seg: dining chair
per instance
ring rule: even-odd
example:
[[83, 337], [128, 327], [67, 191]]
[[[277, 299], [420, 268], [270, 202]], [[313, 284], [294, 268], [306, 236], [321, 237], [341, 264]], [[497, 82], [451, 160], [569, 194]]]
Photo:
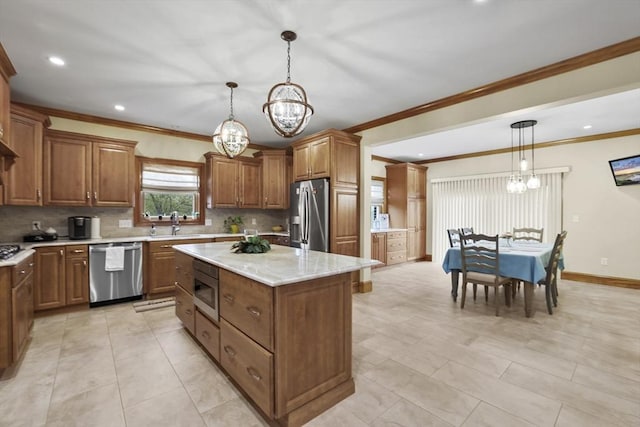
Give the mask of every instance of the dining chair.
[[450, 247], [459, 247], [460, 245], [460, 231], [457, 229], [447, 229], [448, 238], [449, 238]]
[[567, 231], [557, 234], [548, 264], [545, 268], [546, 274], [544, 278], [538, 281], [538, 285], [545, 285], [545, 295], [548, 313], [553, 315], [552, 302], [554, 307], [557, 307], [557, 299], [558, 295], [557, 288], [557, 275], [558, 265], [567, 233]]
[[474, 232], [473, 227], [464, 227], [460, 229], [460, 233], [463, 235], [467, 235], [475, 233]]
[[511, 292], [512, 278], [499, 276], [499, 243], [498, 235], [492, 236], [480, 234], [469, 234], [461, 237], [460, 241], [462, 268], [462, 292], [461, 309], [463, 309], [465, 304], [467, 283], [471, 283], [475, 286], [480, 285], [485, 286], [485, 290], [489, 287], [494, 287], [494, 299], [496, 307], [496, 316], [499, 316], [500, 308], [498, 295], [500, 286], [504, 286], [505, 304], [510, 307], [511, 301]]
[[544, 228], [537, 229], [535, 228], [530, 228], [524, 227], [526, 228], [513, 228], [512, 237], [515, 242], [519, 240], [523, 241], [542, 242], [543, 240], [543, 234]]

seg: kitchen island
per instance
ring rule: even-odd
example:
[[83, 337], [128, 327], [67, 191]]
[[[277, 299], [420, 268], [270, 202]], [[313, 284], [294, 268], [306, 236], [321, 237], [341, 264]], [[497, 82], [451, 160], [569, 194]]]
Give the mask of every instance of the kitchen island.
[[[356, 391], [352, 373], [351, 272], [375, 265], [379, 261], [273, 245], [271, 251], [265, 254], [237, 254], [230, 251], [231, 243], [176, 245], [177, 279], [176, 313], [194, 336], [266, 418], [286, 426], [300, 426]], [[186, 273], [196, 259], [218, 268], [218, 320], [189, 303], [193, 288], [193, 272]]]

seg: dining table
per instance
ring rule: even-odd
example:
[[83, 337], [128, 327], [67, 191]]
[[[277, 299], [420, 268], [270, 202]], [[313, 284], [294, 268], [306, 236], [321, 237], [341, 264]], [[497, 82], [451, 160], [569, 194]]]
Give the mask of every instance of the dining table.
[[[525, 317], [533, 316], [533, 303], [534, 285], [546, 276], [546, 270], [553, 248], [553, 244], [525, 241], [514, 241], [510, 239], [500, 239], [498, 252], [499, 266], [499, 274], [504, 277], [510, 277], [524, 282]], [[447, 250], [442, 266], [445, 272], [451, 274], [451, 297], [457, 302], [459, 278], [459, 274], [462, 268], [460, 247], [452, 247]], [[561, 254], [557, 267], [564, 270], [564, 261]]]

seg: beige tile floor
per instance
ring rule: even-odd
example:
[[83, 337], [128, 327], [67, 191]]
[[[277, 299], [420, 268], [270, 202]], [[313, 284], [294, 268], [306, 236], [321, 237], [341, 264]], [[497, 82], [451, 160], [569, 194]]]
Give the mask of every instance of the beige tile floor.
[[[307, 424], [314, 427], [343, 426], [598, 426], [617, 425], [640, 426], [640, 291], [563, 281], [559, 284], [560, 304], [553, 316], [547, 315], [542, 290], [536, 290], [536, 316], [524, 318], [522, 294], [496, 318], [491, 304], [468, 301], [464, 311], [449, 298], [449, 279], [437, 263], [417, 263], [379, 269], [373, 273], [374, 293], [354, 295], [353, 363], [356, 393]], [[136, 314], [129, 303], [116, 306], [36, 319], [29, 348], [16, 372], [5, 371], [0, 381], [0, 426], [263, 426], [267, 425], [185, 332], [170, 307]]]

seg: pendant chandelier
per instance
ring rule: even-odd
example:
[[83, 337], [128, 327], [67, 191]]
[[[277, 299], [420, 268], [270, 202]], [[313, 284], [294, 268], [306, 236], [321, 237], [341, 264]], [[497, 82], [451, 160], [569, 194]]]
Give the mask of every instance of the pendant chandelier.
[[302, 133], [308, 123], [311, 116], [314, 112], [313, 108], [309, 105], [305, 90], [299, 85], [291, 82], [290, 75], [290, 45], [297, 37], [296, 33], [291, 31], [285, 31], [281, 33], [281, 38], [287, 42], [287, 75], [286, 82], [277, 84], [270, 89], [267, 101], [263, 106], [263, 111], [276, 133], [283, 137], [292, 137]]
[[[540, 180], [535, 173], [534, 148], [534, 127], [538, 122], [535, 120], [526, 120], [516, 122], [511, 124], [511, 174], [507, 186], [508, 193], [522, 193], [528, 189], [536, 189], [540, 187]], [[528, 167], [528, 163], [526, 159], [526, 150], [525, 131], [526, 127], [531, 129], [530, 136], [532, 173], [526, 183], [526, 185], [523, 173], [527, 171]], [[518, 169], [517, 176], [514, 172], [514, 132], [517, 128], [518, 134]]]
[[233, 89], [238, 87], [237, 83], [233, 82], [227, 82], [226, 86], [230, 88], [231, 93], [230, 100], [230, 113], [229, 118], [221, 123], [216, 129], [213, 135], [213, 142], [217, 150], [229, 158], [233, 158], [241, 154], [247, 147], [250, 141], [247, 129], [242, 123], [234, 119], [233, 106]]

